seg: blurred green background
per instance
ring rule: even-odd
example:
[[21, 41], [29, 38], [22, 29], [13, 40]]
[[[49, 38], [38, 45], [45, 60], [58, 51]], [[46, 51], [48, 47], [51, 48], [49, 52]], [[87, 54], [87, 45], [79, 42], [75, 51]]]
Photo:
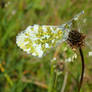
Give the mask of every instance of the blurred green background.
[[[84, 26], [82, 26], [82, 31], [87, 34], [87, 40], [86, 40], [90, 45], [91, 48], [92, 42], [92, 0], [0, 0], [0, 92], [46, 92], [48, 91], [48, 87], [50, 83], [50, 73], [51, 75], [50, 68], [51, 68], [50, 63], [56, 48], [52, 50], [42, 58], [40, 59], [27, 54], [19, 49], [16, 44], [16, 35], [23, 30], [27, 28], [27, 26], [35, 24], [54, 25], [60, 25], [71, 19], [72, 17], [78, 13], [83, 10], [85, 11], [84, 18], [86, 22]], [[76, 82], [78, 82], [81, 71], [81, 66], [80, 57], [78, 53], [78, 59], [73, 62], [68, 64], [68, 71], [70, 72], [68, 75], [67, 83], [64, 92], [77, 92], [76, 90], [77, 86]], [[83, 49], [85, 57], [85, 73], [83, 85], [81, 91], [82, 92], [92, 92], [92, 57], [88, 57], [88, 51], [90, 51], [90, 48], [86, 45]], [[65, 73], [63, 73], [58, 80], [60, 83], [57, 84], [59, 92], [62, 87], [63, 82]]]

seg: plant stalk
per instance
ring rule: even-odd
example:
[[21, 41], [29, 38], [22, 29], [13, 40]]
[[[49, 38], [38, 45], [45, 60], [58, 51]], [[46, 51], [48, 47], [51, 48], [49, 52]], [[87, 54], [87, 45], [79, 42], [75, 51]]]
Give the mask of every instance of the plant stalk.
[[83, 52], [80, 46], [79, 50], [81, 58], [82, 67], [82, 71], [80, 80], [78, 90], [78, 92], [80, 92], [81, 87], [83, 82], [84, 70], [85, 69], [84, 58]]

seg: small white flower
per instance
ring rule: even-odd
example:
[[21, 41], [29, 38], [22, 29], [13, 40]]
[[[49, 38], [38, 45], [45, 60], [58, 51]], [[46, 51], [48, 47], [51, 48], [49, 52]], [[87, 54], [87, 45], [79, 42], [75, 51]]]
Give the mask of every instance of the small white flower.
[[51, 61], [52, 63], [56, 62], [56, 57], [54, 57]]
[[16, 10], [13, 10], [12, 13], [12, 15], [15, 15], [16, 14]]
[[54, 60], [56, 60], [55, 56], [53, 59]]
[[5, 7], [8, 7], [11, 3], [9, 0], [5, 5]]
[[72, 60], [70, 56], [69, 58], [64, 61], [68, 62], [71, 62]]
[[77, 54], [75, 52], [74, 56], [75, 60], [77, 58]]

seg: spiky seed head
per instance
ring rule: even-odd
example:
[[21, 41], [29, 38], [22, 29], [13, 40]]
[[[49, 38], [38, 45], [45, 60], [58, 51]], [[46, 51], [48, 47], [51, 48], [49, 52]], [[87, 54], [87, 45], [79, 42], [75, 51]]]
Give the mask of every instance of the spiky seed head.
[[84, 40], [86, 36], [82, 33], [81, 33], [76, 30], [73, 30], [69, 32], [68, 39], [67, 40], [68, 44], [73, 48], [71, 49], [74, 49], [84, 46]]

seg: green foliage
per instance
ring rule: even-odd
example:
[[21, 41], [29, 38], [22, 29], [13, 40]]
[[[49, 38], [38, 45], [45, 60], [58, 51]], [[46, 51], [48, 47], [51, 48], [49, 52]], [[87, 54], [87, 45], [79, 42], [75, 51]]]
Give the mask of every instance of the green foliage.
[[[47, 86], [49, 86], [51, 74], [50, 72], [51, 64], [51, 60], [55, 51], [55, 48], [48, 53], [42, 58], [41, 59], [28, 55], [19, 49], [16, 44], [16, 36], [20, 31], [24, 30], [30, 25], [37, 24], [41, 24], [60, 25], [64, 23], [70, 19], [76, 14], [82, 10], [86, 11], [85, 12], [85, 16], [84, 16], [87, 20], [85, 26], [82, 26], [82, 30], [84, 33], [87, 29], [87, 33], [91, 33], [92, 35], [92, 32], [90, 32], [92, 23], [92, 4], [91, 6], [92, 1], [90, 0], [0, 0], [0, 92], [47, 92]], [[65, 92], [77, 92], [77, 84], [80, 76], [80, 72], [81, 66], [80, 57], [78, 56], [77, 60], [73, 61], [75, 62], [68, 63], [68, 71], [70, 72], [68, 76], [67, 84], [65, 90]], [[88, 51], [89, 49], [85, 47], [84, 50], [85, 60], [86, 65], [85, 76], [83, 86], [81, 90], [81, 92], [91, 92], [92, 90], [92, 82], [91, 78], [92, 74], [92, 62], [90, 62], [92, 58], [88, 58]], [[58, 88], [59, 92], [62, 86], [65, 72], [65, 70], [60, 77], [59, 76], [57, 86]], [[67, 55], [70, 56], [71, 49], [68, 53], [67, 51]], [[61, 52], [63, 47], [65, 46], [62, 45], [61, 44]], [[62, 55], [62, 52], [59, 53]], [[90, 34], [88, 34], [89, 38]], [[62, 60], [62, 56], [61, 55], [61, 58]]]

